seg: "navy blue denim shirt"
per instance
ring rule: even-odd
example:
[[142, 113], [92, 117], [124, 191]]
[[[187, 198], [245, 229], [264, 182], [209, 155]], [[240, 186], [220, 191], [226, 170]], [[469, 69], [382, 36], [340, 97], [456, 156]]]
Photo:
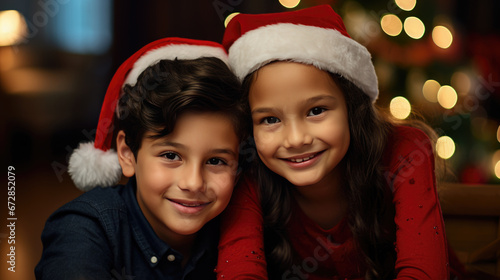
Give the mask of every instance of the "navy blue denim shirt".
[[182, 256], [157, 236], [139, 208], [135, 194], [136, 190], [135, 178], [131, 178], [126, 186], [117, 186], [110, 188], [96, 188], [84, 194], [60, 208], [49, 217], [42, 234], [43, 250], [41, 259], [35, 269], [36, 279], [60, 280], [83, 279], [113, 279], [122, 280], [135, 279], [215, 279], [214, 269], [217, 261], [217, 249], [219, 233], [219, 226], [218, 219], [213, 220], [205, 225], [199, 232], [192, 256], [184, 268], [181, 266]]

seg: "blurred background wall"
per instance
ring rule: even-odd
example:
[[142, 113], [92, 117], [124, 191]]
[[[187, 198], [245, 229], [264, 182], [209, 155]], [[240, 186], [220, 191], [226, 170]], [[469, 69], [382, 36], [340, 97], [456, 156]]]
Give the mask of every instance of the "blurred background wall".
[[[433, 1], [391, 0], [358, 1], [310, 0], [193, 0], [176, 1], [90, 0], [0, 0], [0, 158], [4, 172], [0, 197], [0, 279], [34, 279], [33, 270], [41, 255], [40, 235], [47, 217], [60, 206], [81, 194], [73, 185], [67, 173], [67, 162], [72, 150], [81, 142], [93, 139], [101, 104], [109, 81], [121, 62], [145, 44], [165, 36], [176, 36], [221, 41], [224, 30], [224, 21], [234, 12], [264, 13], [298, 9], [321, 4], [330, 4], [344, 19], [350, 35], [371, 51], [379, 79], [380, 91], [378, 105], [391, 111], [396, 117], [403, 118], [415, 112], [433, 126], [441, 137], [436, 148], [450, 169], [446, 180], [470, 184], [498, 184], [500, 175], [500, 24], [497, 14], [500, 9], [500, 1], [444, 0]], [[7, 218], [16, 218], [15, 239], [16, 273], [8, 272], [11, 234]], [[7, 202], [8, 183], [15, 179], [15, 211], [10, 215]], [[9, 165], [13, 167], [14, 178], [8, 172]]]

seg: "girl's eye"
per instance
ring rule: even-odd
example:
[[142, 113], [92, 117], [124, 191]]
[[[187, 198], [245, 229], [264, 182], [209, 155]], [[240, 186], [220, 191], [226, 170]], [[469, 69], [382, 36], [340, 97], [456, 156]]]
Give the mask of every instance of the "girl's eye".
[[280, 120], [278, 118], [274, 117], [267, 117], [262, 119], [261, 123], [266, 124], [274, 124], [279, 122]]
[[163, 157], [169, 160], [174, 161], [180, 160], [180, 158], [178, 154], [171, 152], [167, 152], [162, 155]]
[[228, 164], [223, 160], [218, 158], [210, 158], [207, 162], [207, 164], [212, 165], [224, 165]]
[[327, 110], [325, 109], [320, 107], [316, 107], [312, 109], [311, 109], [308, 114], [308, 116], [315, 116], [320, 114], [324, 112], [325, 111]]

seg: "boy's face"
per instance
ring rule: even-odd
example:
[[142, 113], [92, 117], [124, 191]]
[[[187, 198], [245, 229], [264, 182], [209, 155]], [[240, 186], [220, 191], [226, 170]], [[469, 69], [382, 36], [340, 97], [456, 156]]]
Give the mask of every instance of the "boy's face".
[[148, 138], [149, 134], [144, 137], [133, 166], [137, 181], [137, 198], [140, 208], [151, 225], [160, 238], [171, 241], [183, 235], [191, 235], [200, 230], [204, 225], [223, 211], [229, 202], [235, 182], [238, 163], [238, 148], [239, 142], [232, 123], [227, 117], [217, 113], [195, 113], [187, 112], [178, 119], [174, 131], [163, 138], [157, 139]]

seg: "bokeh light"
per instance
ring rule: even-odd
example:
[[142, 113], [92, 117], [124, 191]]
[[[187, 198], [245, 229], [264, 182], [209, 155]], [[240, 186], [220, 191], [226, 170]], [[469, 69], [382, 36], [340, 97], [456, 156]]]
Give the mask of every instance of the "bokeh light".
[[439, 102], [438, 101], [437, 97], [439, 89], [441, 88], [441, 86], [437, 81], [430, 79], [425, 82], [423, 86], [422, 91], [424, 98], [429, 101], [435, 103]]
[[497, 141], [500, 142], [500, 126], [498, 126], [497, 131]]
[[300, 0], [279, 0], [280, 4], [286, 8], [295, 8], [300, 2]]
[[450, 30], [447, 28], [443, 26], [435, 26], [432, 32], [432, 38], [435, 44], [439, 47], [444, 49], [449, 48], [453, 41], [453, 36]]
[[227, 27], [228, 23], [237, 15], [241, 13], [238, 12], [234, 12], [227, 16], [224, 22], [224, 26]]
[[500, 161], [498, 161], [495, 166], [494, 169], [495, 176], [499, 179], [500, 179]]
[[395, 0], [395, 2], [399, 8], [400, 8], [405, 11], [409, 11], [413, 10], [413, 9], [416, 5], [416, 0]]
[[393, 116], [398, 119], [405, 119], [410, 115], [411, 111], [411, 105], [409, 101], [405, 98], [401, 96], [400, 96], [393, 98], [390, 103], [390, 111]]
[[498, 161], [500, 161], [500, 149], [498, 150], [496, 150], [493, 154], [491, 159], [491, 163], [493, 167], [495, 166]]
[[0, 11], [0, 46], [6, 46], [13, 45], [20, 42], [26, 34], [27, 30], [27, 26], [23, 16], [17, 11], [13, 10], [8, 10], [4, 11]]
[[414, 39], [419, 39], [424, 35], [425, 31], [425, 27], [423, 23], [419, 18], [415, 17], [408, 17], [404, 22], [404, 29], [408, 36]]
[[386, 14], [388, 15], [384, 15], [381, 19], [381, 27], [382, 29], [387, 35], [392, 36], [396, 36], [400, 34], [402, 30], [403, 26], [401, 21], [396, 15], [390, 14]]
[[472, 82], [471, 81], [470, 77], [465, 73], [460, 71], [457, 71], [452, 75], [450, 84], [457, 92], [458, 93], [462, 95], [466, 95], [470, 91]]
[[442, 86], [441, 86], [438, 92], [437, 96], [438, 102], [442, 107], [446, 109], [450, 109], [454, 107], [456, 105], [458, 98], [457, 94], [454, 88], [450, 86], [446, 85]]
[[436, 151], [439, 157], [443, 158], [444, 159], [448, 159], [453, 156], [453, 155], [455, 151], [455, 144], [453, 140], [453, 139], [448, 136], [442, 136], [438, 138], [436, 145]]

